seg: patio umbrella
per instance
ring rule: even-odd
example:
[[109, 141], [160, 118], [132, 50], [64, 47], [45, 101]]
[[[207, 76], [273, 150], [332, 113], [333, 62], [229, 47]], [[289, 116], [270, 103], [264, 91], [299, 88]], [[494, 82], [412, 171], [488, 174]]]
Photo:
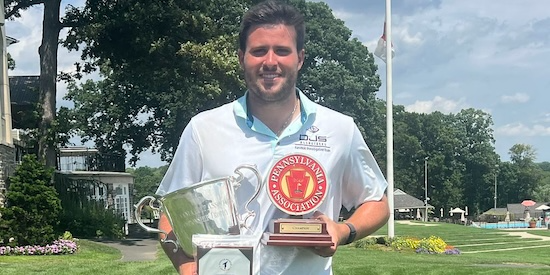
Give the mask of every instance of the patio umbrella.
[[543, 204], [538, 207], [534, 209], [538, 210], [546, 210], [550, 209], [550, 206]]
[[510, 213], [508, 210], [506, 213], [505, 222], [509, 222], [510, 220]]
[[536, 202], [532, 200], [524, 200], [521, 204], [526, 207], [528, 207], [532, 206], [536, 204]]

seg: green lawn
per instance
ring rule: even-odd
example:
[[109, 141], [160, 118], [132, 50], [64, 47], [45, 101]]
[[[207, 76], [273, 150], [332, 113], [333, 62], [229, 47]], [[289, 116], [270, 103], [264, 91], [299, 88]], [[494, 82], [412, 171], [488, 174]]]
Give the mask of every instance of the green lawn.
[[[461, 255], [432, 255], [389, 251], [358, 249], [351, 246], [341, 247], [334, 258], [334, 275], [361, 274], [499, 274], [550, 274], [550, 261], [548, 257], [550, 250], [550, 242], [533, 239], [524, 239], [506, 234], [513, 231], [482, 229], [451, 224], [433, 223], [438, 226], [406, 225], [397, 223], [395, 227], [395, 235], [423, 238], [433, 235], [440, 237], [463, 252]], [[121, 255], [118, 250], [93, 242], [83, 240], [79, 242], [82, 249], [75, 255], [53, 256], [0, 256], [0, 274], [7, 274], [121, 274], [175, 274], [170, 263], [160, 250], [158, 260], [145, 262], [119, 262]], [[550, 237], [549, 230], [527, 231], [536, 235]], [[374, 234], [386, 236], [387, 228], [385, 227]]]

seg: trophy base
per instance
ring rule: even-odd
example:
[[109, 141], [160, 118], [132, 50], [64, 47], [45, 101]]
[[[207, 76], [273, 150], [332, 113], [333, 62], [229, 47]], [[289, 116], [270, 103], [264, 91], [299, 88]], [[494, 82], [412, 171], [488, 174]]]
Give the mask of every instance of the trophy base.
[[329, 247], [333, 245], [332, 238], [328, 233], [326, 225], [327, 224], [322, 221], [315, 219], [286, 218], [286, 219], [271, 220], [269, 230], [270, 231], [263, 234], [261, 241], [264, 245], [281, 246], [321, 247]]
[[334, 245], [331, 236], [327, 234], [285, 234], [266, 232], [263, 236], [261, 240], [262, 244], [266, 245], [275, 246], [290, 246], [313, 247], [329, 247]]

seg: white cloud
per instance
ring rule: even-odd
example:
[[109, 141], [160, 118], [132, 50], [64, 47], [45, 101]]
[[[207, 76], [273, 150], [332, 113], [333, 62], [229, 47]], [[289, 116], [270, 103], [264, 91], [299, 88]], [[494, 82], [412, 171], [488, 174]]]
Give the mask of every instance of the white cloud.
[[440, 96], [435, 96], [434, 100], [428, 101], [417, 101], [411, 105], [405, 106], [406, 111], [410, 112], [423, 113], [430, 113], [434, 111], [439, 111], [443, 113], [456, 113], [463, 109], [467, 107], [463, 98], [457, 101], [449, 99], [444, 98]]
[[538, 125], [529, 126], [522, 123], [514, 123], [510, 124], [507, 124], [503, 126], [499, 127], [494, 132], [504, 136], [526, 136], [530, 137], [535, 136], [550, 136], [550, 128], [542, 125]]
[[413, 34], [410, 33], [412, 32], [409, 27], [405, 26], [407, 27], [401, 28], [397, 28], [395, 34], [399, 37], [401, 38], [402, 42], [405, 42], [405, 45], [402, 46], [409, 46], [413, 45], [415, 46], [420, 45], [424, 42], [423, 41], [422, 33], [418, 32], [416, 32]]
[[513, 95], [505, 95], [501, 97], [501, 101], [505, 103], [523, 103], [528, 102], [530, 98], [529, 95], [528, 95], [524, 93], [517, 93]]
[[12, 75], [37, 75], [39, 71], [39, 60], [38, 48], [41, 43], [42, 31], [42, 8], [33, 7], [21, 12], [22, 16], [15, 21], [6, 21], [6, 35], [18, 39], [18, 43], [13, 44], [7, 48], [7, 50], [15, 61], [16, 66], [14, 71], [9, 73]]

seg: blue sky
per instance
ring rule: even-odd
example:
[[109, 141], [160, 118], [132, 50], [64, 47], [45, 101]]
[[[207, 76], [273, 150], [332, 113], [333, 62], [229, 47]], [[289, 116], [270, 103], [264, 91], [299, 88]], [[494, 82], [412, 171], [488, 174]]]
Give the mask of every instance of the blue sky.
[[[394, 104], [404, 105], [408, 111], [428, 113], [436, 110], [445, 113], [456, 113], [465, 108], [480, 109], [492, 115], [497, 152], [505, 162], [509, 159], [508, 151], [515, 143], [531, 144], [537, 151], [537, 162], [550, 161], [550, 71], [550, 13], [546, 1], [534, 0], [501, 0], [497, 1], [479, 0], [432, 1], [428, 0], [394, 0], [392, 6], [392, 37], [396, 52], [393, 62], [393, 96]], [[33, 8], [23, 13], [22, 18], [6, 23], [7, 35], [20, 40], [17, 44], [12, 45], [7, 49], [16, 62], [17, 67], [9, 75], [38, 75], [39, 69], [38, 45], [40, 45], [42, 12], [40, 8]], [[336, 17], [343, 20], [357, 38], [373, 51], [382, 32], [385, 10], [385, 1], [326, 0]], [[79, 54], [59, 48], [59, 70], [65, 71], [74, 70], [73, 63], [79, 60]], [[155, 155], [143, 153], [138, 166], [157, 166], [165, 164]], [[71, 104], [60, 99], [65, 93], [64, 84], [58, 84], [58, 106]], [[385, 83], [385, 63], [376, 58], [381, 79]], [[385, 84], [380, 88], [379, 97], [385, 99]], [[69, 1], [78, 7], [84, 1]]]

